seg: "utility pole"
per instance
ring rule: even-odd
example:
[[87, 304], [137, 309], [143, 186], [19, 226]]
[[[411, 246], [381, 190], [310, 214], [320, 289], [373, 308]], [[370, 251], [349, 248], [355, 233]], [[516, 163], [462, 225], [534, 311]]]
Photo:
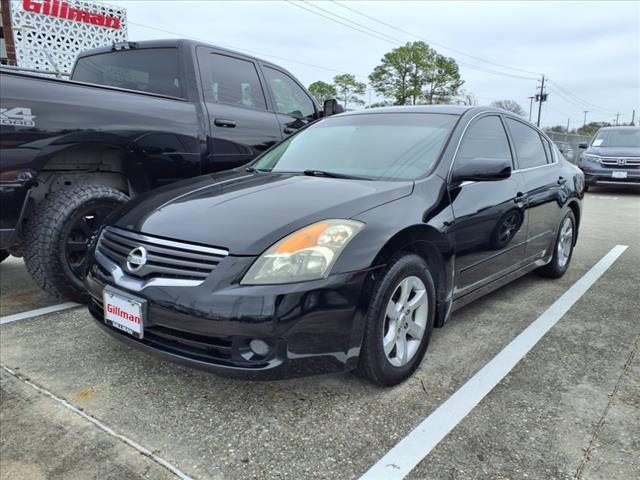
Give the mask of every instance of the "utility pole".
[[570, 122], [570, 118], [568, 118], [567, 121], [566, 133], [569, 134]]
[[544, 92], [545, 75], [542, 75], [542, 79], [541, 83], [539, 99], [538, 113], [537, 122], [537, 126], [540, 127], [541, 119], [542, 102], [546, 101], [546, 95]]
[[636, 114], [635, 108], [632, 113], [631, 125], [634, 126], [635, 126], [635, 112]]
[[615, 125], [618, 126], [619, 122], [619, 117], [620, 113], [618, 112], [616, 116]]
[[529, 123], [531, 120], [532, 110], [533, 100], [537, 97], [533, 96], [531, 96], [527, 98], [531, 99], [530, 100], [529, 118], [528, 116]]
[[11, 19], [11, 4], [10, 0], [0, 0], [0, 23], [4, 41], [7, 58], [6, 59], [7, 64], [13, 66], [17, 65], [17, 60], [15, 48], [15, 42]]
[[583, 127], [586, 126], [586, 118], [588, 112], [589, 114], [589, 111], [583, 111], [584, 115]]

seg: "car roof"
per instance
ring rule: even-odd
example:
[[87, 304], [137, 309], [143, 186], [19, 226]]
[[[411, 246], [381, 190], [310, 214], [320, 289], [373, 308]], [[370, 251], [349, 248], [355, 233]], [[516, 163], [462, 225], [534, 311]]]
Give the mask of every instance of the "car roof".
[[462, 115], [466, 113], [476, 114], [485, 112], [490, 113], [498, 113], [510, 115], [520, 119], [519, 116], [511, 112], [501, 109], [492, 107], [453, 105], [410, 105], [406, 106], [399, 106], [379, 107], [371, 109], [364, 109], [346, 112], [340, 115], [357, 115], [374, 113], [379, 114], [392, 113], [433, 113], [457, 115]]

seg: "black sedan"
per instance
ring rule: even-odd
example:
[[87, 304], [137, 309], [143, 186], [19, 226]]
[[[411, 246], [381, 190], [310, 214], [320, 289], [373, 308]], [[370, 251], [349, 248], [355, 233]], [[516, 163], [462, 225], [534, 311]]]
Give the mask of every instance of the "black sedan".
[[584, 181], [582, 172], [567, 161], [544, 133], [507, 111], [474, 107], [427, 106], [384, 108], [337, 115], [312, 124], [266, 152], [247, 168], [192, 179], [136, 198], [111, 217], [97, 239], [85, 284], [93, 298], [89, 308], [99, 325], [122, 341], [188, 365], [245, 378], [275, 378], [354, 369], [375, 383], [394, 386], [411, 375], [423, 359], [433, 327], [442, 327], [455, 309], [533, 270], [552, 278], [563, 276], [569, 265], [579, 229]]

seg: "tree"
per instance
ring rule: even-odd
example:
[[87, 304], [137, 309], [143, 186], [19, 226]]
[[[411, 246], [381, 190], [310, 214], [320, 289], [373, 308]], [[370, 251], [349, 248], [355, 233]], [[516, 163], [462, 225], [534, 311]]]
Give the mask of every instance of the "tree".
[[558, 126], [555, 126], [545, 129], [545, 131], [561, 133], [568, 133], [565, 126], [560, 125], [556, 125]]
[[436, 52], [423, 42], [410, 42], [385, 54], [380, 63], [368, 77], [375, 91], [386, 98], [393, 99], [395, 105], [415, 104], [419, 102], [422, 92], [422, 88], [426, 85], [429, 72], [434, 69]]
[[577, 129], [576, 133], [580, 135], [588, 136], [592, 136], [596, 133], [598, 129], [603, 127], [612, 126], [612, 124], [608, 122], [591, 122]]
[[474, 106], [478, 105], [478, 100], [476, 96], [472, 92], [462, 89], [459, 93], [456, 101], [455, 102], [456, 104], [466, 106]]
[[424, 97], [428, 104], [439, 103], [449, 103], [454, 96], [458, 93], [464, 82], [461, 78], [458, 65], [454, 59], [446, 57], [436, 54], [433, 68], [426, 77], [427, 82], [426, 89], [422, 92]]
[[379, 102], [373, 103], [367, 107], [365, 108], [376, 108], [385, 107], [393, 105], [393, 103], [385, 101], [381, 102]]
[[346, 108], [349, 103], [361, 105], [365, 103], [358, 95], [364, 94], [366, 89], [366, 84], [357, 81], [355, 76], [350, 74], [342, 74], [334, 77], [333, 82], [339, 98], [343, 102], [343, 106]]
[[320, 104], [323, 104], [325, 101], [336, 97], [337, 93], [336, 88], [332, 85], [323, 81], [317, 81], [309, 85], [308, 89]]
[[526, 114], [523, 108], [516, 101], [512, 100], [498, 100], [491, 103], [491, 107], [500, 108], [507, 111], [514, 113], [525, 118]]
[[376, 91], [386, 98], [393, 98], [395, 105], [415, 104], [423, 102], [430, 103], [442, 103], [450, 101], [458, 92], [464, 82], [461, 80], [457, 63], [453, 59], [442, 56], [424, 42], [419, 41], [408, 43], [385, 54], [380, 63], [369, 76], [370, 81]]

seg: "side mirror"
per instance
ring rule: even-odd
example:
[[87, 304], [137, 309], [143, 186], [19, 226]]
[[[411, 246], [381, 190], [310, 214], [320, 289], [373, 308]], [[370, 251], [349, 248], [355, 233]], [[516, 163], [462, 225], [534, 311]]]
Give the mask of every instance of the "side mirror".
[[587, 149], [588, 147], [588, 143], [586, 143], [582, 142], [578, 144], [579, 149]]
[[324, 102], [323, 108], [324, 114], [323, 116], [326, 117], [336, 114], [344, 112], [344, 108], [339, 104], [336, 99], [329, 99]]
[[480, 158], [482, 157], [469, 160], [458, 166], [454, 165], [454, 169], [452, 173], [452, 181], [456, 182], [471, 181], [498, 181], [511, 177], [512, 166], [510, 161], [503, 159]]

